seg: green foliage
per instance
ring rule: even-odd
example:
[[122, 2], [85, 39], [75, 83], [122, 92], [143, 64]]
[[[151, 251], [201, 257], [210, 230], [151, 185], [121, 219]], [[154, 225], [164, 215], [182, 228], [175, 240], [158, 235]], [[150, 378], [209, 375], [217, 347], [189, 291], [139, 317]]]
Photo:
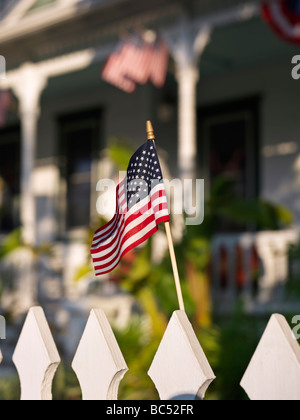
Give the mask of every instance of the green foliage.
[[69, 364], [62, 363], [60, 364], [54, 377], [52, 393], [53, 395], [53, 400], [80, 400], [82, 399], [80, 386], [76, 375]]
[[0, 259], [4, 258], [6, 256], [15, 250], [20, 247], [21, 241], [21, 229], [16, 229], [9, 234], [5, 237], [0, 245]]
[[[37, 262], [38, 258], [41, 256], [50, 255], [52, 251], [52, 244], [45, 243], [38, 246], [29, 246], [24, 244], [22, 240], [22, 235], [21, 228], [17, 228], [8, 234], [2, 241], [0, 245], [0, 261], [6, 259], [9, 255], [15, 251], [22, 249], [27, 249], [32, 254], [32, 258], [33, 262]], [[5, 288], [11, 287], [12, 281], [11, 274], [4, 271], [0, 277], [0, 298]], [[10, 316], [10, 314], [6, 312], [5, 316]]]
[[76, 270], [74, 277], [74, 282], [78, 282], [82, 280], [85, 277], [90, 275], [92, 271], [92, 267], [90, 263], [89, 265], [87, 262], [87, 264], [80, 267]]
[[0, 260], [4, 258], [14, 251], [15, 251], [21, 248], [26, 248], [30, 250], [35, 257], [43, 255], [50, 255], [52, 251], [52, 244], [46, 243], [36, 246], [29, 246], [24, 244], [22, 240], [22, 233], [21, 228], [17, 228], [9, 233], [2, 241], [0, 245]]
[[126, 171], [128, 166], [128, 162], [130, 161], [131, 157], [135, 150], [131, 147], [129, 142], [125, 139], [123, 140], [115, 138], [111, 138], [109, 142], [107, 149], [107, 155], [118, 168], [118, 169], [122, 171]]
[[221, 319], [214, 319], [219, 327], [219, 335], [218, 339], [219, 351], [219, 358], [212, 363], [217, 379], [209, 392], [215, 392], [219, 400], [243, 400], [248, 399], [245, 393], [239, 384], [254, 353], [263, 330], [267, 322], [267, 317], [260, 319], [245, 315], [242, 304], [238, 302], [232, 314]]
[[220, 176], [212, 183], [210, 195], [208, 200], [205, 204], [205, 218], [201, 231], [207, 235], [211, 235], [218, 232], [221, 220], [225, 220], [237, 226], [244, 228], [251, 226], [257, 230], [276, 230], [290, 226], [293, 221], [293, 214], [284, 206], [272, 203], [262, 199], [242, 199], [238, 197], [235, 192], [234, 180], [226, 176]]
[[125, 330], [119, 331], [115, 331], [116, 338], [123, 353], [126, 361], [130, 369], [125, 376], [121, 383], [119, 393], [119, 400], [158, 400], [158, 395], [153, 383], [147, 374], [149, 368], [159, 344], [159, 338], [153, 339], [153, 332], [150, 325], [146, 326], [143, 324], [139, 318], [134, 318]]
[[20, 388], [19, 379], [17, 375], [14, 375], [14, 376], [6, 378], [0, 378], [0, 400], [8, 401], [12, 401], [20, 400]]

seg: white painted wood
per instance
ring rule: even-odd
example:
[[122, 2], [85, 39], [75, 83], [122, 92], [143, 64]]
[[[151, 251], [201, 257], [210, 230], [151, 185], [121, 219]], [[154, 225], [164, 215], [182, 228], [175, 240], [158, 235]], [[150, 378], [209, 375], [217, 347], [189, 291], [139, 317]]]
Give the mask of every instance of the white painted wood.
[[[239, 22], [250, 19], [260, 14], [259, 1], [249, 1], [244, 4], [234, 5], [230, 7], [223, 8], [222, 6], [218, 7], [218, 11], [213, 11], [206, 13], [204, 13], [198, 18], [193, 19], [190, 25], [192, 29], [206, 28], [210, 28], [214, 29], [220, 27], [229, 25], [236, 22]], [[178, 32], [178, 22], [170, 24], [170, 26], [163, 30], [163, 34], [167, 39], [172, 36], [176, 35]], [[224, 3], [221, 0], [220, 3]]]
[[21, 221], [23, 226], [22, 231], [22, 238], [26, 245], [34, 245], [36, 238], [36, 224], [35, 199], [33, 187], [32, 176], [35, 164], [35, 153], [36, 149], [38, 121], [40, 113], [40, 101], [41, 95], [47, 84], [47, 78], [39, 72], [34, 64], [30, 63], [24, 63], [19, 69], [19, 80], [15, 82], [13, 89], [19, 101], [19, 109], [21, 120], [21, 215]]
[[242, 379], [241, 384], [251, 400], [300, 400], [300, 347], [297, 342], [295, 337], [286, 320], [282, 315], [274, 314], [271, 318], [249, 365]]
[[12, 11], [3, 19], [3, 26], [9, 25], [17, 23], [20, 19], [30, 8], [35, 2], [35, 0], [22, 0], [17, 3], [14, 7]]
[[194, 399], [199, 398], [203, 399], [206, 391], [211, 382], [216, 378], [210, 366], [190, 323], [184, 311], [175, 311], [172, 316], [166, 331], [148, 373], [156, 386], [160, 396], [161, 400], [176, 399]]
[[51, 390], [53, 378], [57, 368], [60, 362], [60, 358], [42, 308], [38, 307], [32, 307], [29, 312], [26, 319], [18, 342], [13, 357], [13, 361], [17, 369], [20, 378], [21, 388], [21, 400], [52, 400], [52, 395]]
[[109, 323], [103, 310], [92, 310], [72, 364], [73, 369], [77, 376], [81, 386], [83, 400], [116, 400], [118, 395], [118, 390], [120, 382], [128, 369], [125, 361]]

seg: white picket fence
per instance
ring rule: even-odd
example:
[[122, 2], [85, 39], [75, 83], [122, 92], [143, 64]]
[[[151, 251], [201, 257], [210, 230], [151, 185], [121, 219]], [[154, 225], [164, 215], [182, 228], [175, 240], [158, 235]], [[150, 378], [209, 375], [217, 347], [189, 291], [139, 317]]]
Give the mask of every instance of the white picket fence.
[[[215, 376], [187, 317], [184, 311], [174, 312], [148, 373], [157, 388], [161, 400], [178, 399], [204, 398], [207, 389]], [[271, 318], [249, 365], [241, 381], [241, 385], [245, 390], [251, 400], [300, 400], [300, 347], [286, 320], [282, 315], [274, 314]], [[81, 387], [83, 400], [116, 400], [120, 383], [128, 369], [125, 361], [109, 323], [103, 310], [97, 309], [91, 311], [87, 324], [73, 361], [72, 366], [78, 378]], [[33, 306], [29, 312], [25, 322], [13, 356], [13, 360], [20, 378], [22, 400], [52, 400], [51, 388], [54, 375], [61, 360], [42, 308]], [[0, 364], [3, 359], [0, 351]]]

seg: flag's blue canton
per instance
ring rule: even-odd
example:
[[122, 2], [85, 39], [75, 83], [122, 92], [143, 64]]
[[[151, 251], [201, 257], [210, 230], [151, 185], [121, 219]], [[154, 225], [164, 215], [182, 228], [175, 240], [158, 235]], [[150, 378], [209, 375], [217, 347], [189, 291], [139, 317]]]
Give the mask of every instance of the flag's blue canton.
[[155, 146], [153, 141], [148, 141], [142, 145], [132, 157], [127, 170], [127, 186], [125, 190], [127, 191], [127, 204], [129, 210], [136, 204], [141, 201], [149, 195], [152, 188], [159, 183], [163, 182], [161, 168]]
[[300, 15], [300, 4], [299, 0], [287, 0], [287, 6], [291, 11], [292, 13]]

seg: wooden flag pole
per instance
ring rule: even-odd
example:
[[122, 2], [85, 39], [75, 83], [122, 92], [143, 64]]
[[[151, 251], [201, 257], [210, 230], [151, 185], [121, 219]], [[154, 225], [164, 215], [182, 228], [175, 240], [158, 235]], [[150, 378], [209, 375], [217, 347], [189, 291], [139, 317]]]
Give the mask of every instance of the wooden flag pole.
[[[177, 264], [174, 247], [171, 231], [170, 224], [169, 222], [165, 222], [165, 227], [168, 244], [169, 250], [172, 266], [174, 277], [177, 294], [179, 305], [180, 310], [186, 311], [185, 310], [184, 303], [182, 293], [180, 281]], [[155, 141], [155, 136], [153, 127], [151, 121], [147, 121], [147, 125], [146, 130], [147, 134], [147, 138], [150, 142], [151, 139], [154, 143]]]

